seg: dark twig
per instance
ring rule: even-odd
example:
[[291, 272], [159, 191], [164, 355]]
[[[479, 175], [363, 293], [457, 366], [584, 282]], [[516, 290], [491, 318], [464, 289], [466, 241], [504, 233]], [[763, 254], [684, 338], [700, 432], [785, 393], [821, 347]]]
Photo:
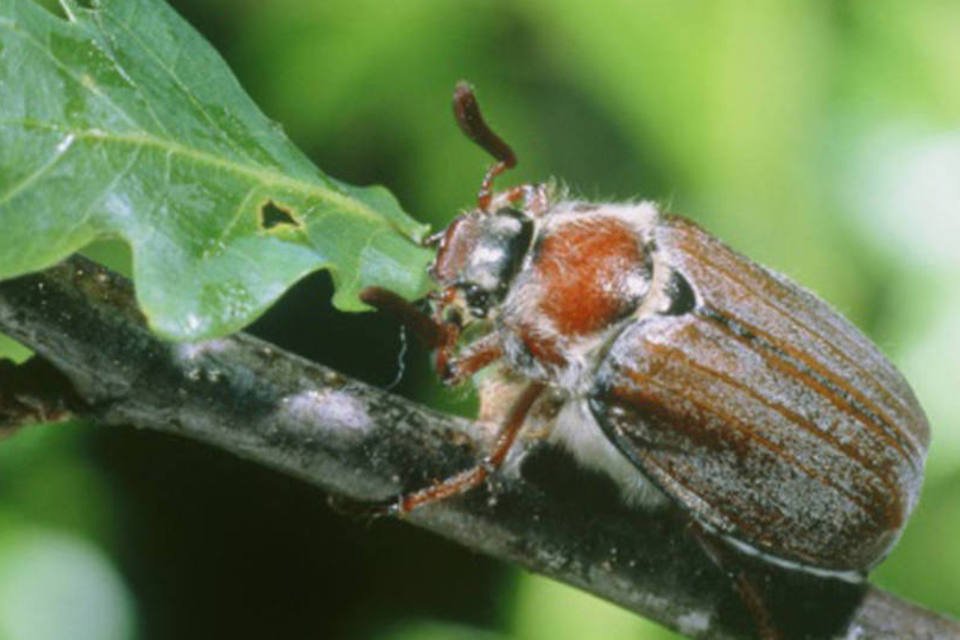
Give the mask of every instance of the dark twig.
[[[380, 501], [470, 466], [490, 444], [488, 431], [462, 420], [442, 415], [358, 382], [245, 335], [194, 344], [169, 344], [149, 333], [126, 282], [82, 259], [73, 259], [47, 271], [0, 283], [0, 329], [36, 351], [69, 379], [82, 401], [80, 413], [107, 424], [130, 424], [199, 439], [310, 481], [343, 500]], [[583, 475], [547, 449], [536, 447], [527, 453], [520, 479], [498, 477], [492, 491], [484, 489], [412, 512], [408, 520], [472, 548], [577, 586], [693, 636], [715, 638], [742, 638], [750, 627], [727, 580], [686, 533], [681, 519], [669, 511], [640, 513], [622, 508], [602, 480]], [[876, 589], [783, 575], [771, 570], [766, 581], [784, 623], [797, 637], [900, 638], [960, 638], [959, 624]], [[557, 479], [579, 473], [577, 481], [559, 485]]]

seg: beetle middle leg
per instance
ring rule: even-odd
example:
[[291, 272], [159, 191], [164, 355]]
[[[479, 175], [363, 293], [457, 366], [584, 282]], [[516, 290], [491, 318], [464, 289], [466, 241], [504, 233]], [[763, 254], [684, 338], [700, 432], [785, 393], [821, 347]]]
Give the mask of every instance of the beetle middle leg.
[[531, 409], [547, 386], [542, 382], [531, 382], [524, 389], [515, 401], [495, 437], [493, 449], [479, 464], [444, 480], [432, 486], [401, 496], [390, 510], [399, 515], [406, 514], [416, 508], [460, 494], [478, 486], [492, 473], [501, 467], [514, 443]]
[[498, 333], [490, 333], [469, 344], [455, 357], [447, 358], [443, 363], [443, 369], [437, 369], [444, 383], [450, 386], [455, 386], [461, 383], [474, 374], [498, 360], [503, 356], [503, 350]]
[[[429, 347], [437, 349], [436, 367], [447, 384], [457, 384], [501, 358], [503, 351], [497, 333], [491, 333], [476, 340], [454, 358], [453, 353], [460, 329], [454, 324], [443, 322], [424, 313], [413, 304], [391, 291], [377, 287], [369, 287], [361, 292], [360, 297], [363, 302], [394, 315]], [[387, 511], [400, 514], [406, 513], [420, 506], [462, 493], [480, 484], [503, 464], [533, 405], [546, 387], [545, 383], [533, 382], [526, 386], [513, 403], [497, 433], [492, 451], [476, 466], [429, 487], [400, 497]]]

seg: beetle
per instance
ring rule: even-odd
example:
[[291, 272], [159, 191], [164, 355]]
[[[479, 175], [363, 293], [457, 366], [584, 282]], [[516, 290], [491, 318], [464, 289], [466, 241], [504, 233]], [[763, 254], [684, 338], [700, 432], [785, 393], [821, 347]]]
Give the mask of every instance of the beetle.
[[740, 255], [691, 221], [662, 211], [654, 203], [592, 203], [567, 198], [550, 184], [527, 184], [494, 193], [494, 178], [517, 163], [513, 150], [485, 124], [470, 85], [459, 83], [453, 99], [455, 118], [466, 135], [496, 158], [481, 184], [476, 208], [461, 214], [428, 242], [438, 250], [429, 271], [439, 288], [428, 297], [429, 314], [384, 289], [369, 288], [360, 295], [367, 304], [392, 312], [436, 350], [436, 367], [444, 382], [458, 384], [495, 363], [525, 385], [504, 412], [494, 449], [475, 467], [434, 486], [401, 497], [393, 511], [401, 513], [474, 488], [503, 463], [533, 408], [547, 396], [560, 403], [547, 437], [566, 447], [581, 464], [610, 474], [630, 504], [653, 504], [666, 499], [680, 506], [704, 535], [737, 550], [790, 569], [854, 581], [859, 580], [891, 550], [917, 500], [929, 438], [928, 422], [909, 384], [872, 342], [823, 301], [791, 280]]

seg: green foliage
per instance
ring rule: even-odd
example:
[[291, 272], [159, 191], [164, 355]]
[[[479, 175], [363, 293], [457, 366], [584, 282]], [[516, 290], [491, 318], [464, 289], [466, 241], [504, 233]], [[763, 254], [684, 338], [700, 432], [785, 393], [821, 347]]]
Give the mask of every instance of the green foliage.
[[73, 0], [62, 0], [63, 19], [28, 0], [0, 0], [0, 228], [0, 279], [49, 266], [99, 237], [120, 237], [131, 246], [139, 301], [153, 328], [164, 336], [186, 341], [228, 333], [248, 324], [300, 277], [318, 268], [329, 268], [338, 289], [333, 302], [344, 311], [363, 308], [356, 298], [359, 288], [376, 282], [413, 298], [426, 290], [425, 266], [430, 254], [415, 243], [426, 230], [406, 215], [383, 187], [355, 188], [321, 173], [251, 101], [217, 53], [180, 17], [160, 0], [99, 0], [88, 8]]

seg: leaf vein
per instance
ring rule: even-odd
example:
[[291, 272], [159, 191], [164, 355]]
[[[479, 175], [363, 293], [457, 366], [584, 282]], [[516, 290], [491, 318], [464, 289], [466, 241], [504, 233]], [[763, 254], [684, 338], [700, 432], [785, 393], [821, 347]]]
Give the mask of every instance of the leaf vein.
[[66, 235], [69, 236], [72, 232], [88, 222], [95, 205], [102, 201], [122, 179], [129, 175], [135, 164], [142, 154], [142, 149], [136, 148], [127, 163], [105, 186], [100, 192], [97, 197], [93, 199], [80, 215], [78, 220], [72, 225], [69, 231]]
[[73, 135], [78, 139], [112, 142], [118, 145], [146, 146], [164, 150], [169, 154], [216, 168], [257, 181], [264, 185], [285, 189], [306, 198], [315, 198], [362, 217], [368, 218], [392, 226], [389, 220], [371, 210], [366, 206], [338, 191], [290, 177], [272, 168], [259, 165], [242, 164], [193, 147], [186, 146], [170, 140], [163, 139], [142, 131], [122, 134], [95, 129], [73, 130], [52, 123], [33, 120], [15, 120], [13, 121], [0, 121], [0, 125], [16, 125], [47, 129]]
[[251, 156], [237, 144], [221, 125], [210, 115], [202, 104], [188, 87], [183, 84], [175, 72], [165, 64], [164, 59], [145, 43], [129, 25], [119, 20], [114, 20], [115, 24], [126, 32], [132, 40], [138, 44], [157, 64], [170, 78], [173, 83], [194, 106], [202, 117], [210, 124], [224, 142], [241, 158], [252, 160]]
[[[170, 131], [163, 122], [154, 108], [152, 102], [148, 97], [146, 93], [134, 80], [132, 76], [121, 63], [119, 59], [110, 47], [101, 47], [97, 46], [103, 53], [114, 65], [118, 73], [136, 92], [141, 97], [144, 108], [159, 130], [163, 134], [167, 137], [173, 137]], [[106, 39], [112, 45], [116, 44], [110, 36], [109, 31], [99, 24], [101, 22], [98, 13], [96, 19], [100, 28]]]
[[68, 77], [84, 90], [88, 91], [100, 98], [130, 125], [138, 130], [143, 128], [134, 120], [107, 95], [101, 92], [96, 86], [85, 83], [81, 77], [77, 75], [75, 71], [61, 62], [43, 43], [39, 42], [29, 33], [17, 28], [15, 23], [8, 23], [0, 22], [0, 26], [5, 26], [13, 33], [19, 36], [30, 45], [37, 49]]
[[217, 242], [220, 243], [224, 241], [237, 223], [246, 208], [260, 189], [260, 185], [254, 185], [245, 195], [238, 204], [233, 215], [228, 223], [224, 225], [220, 233], [217, 238]]
[[72, 146], [76, 138], [74, 134], [68, 133], [64, 138], [60, 140], [54, 150], [54, 154], [43, 164], [34, 171], [26, 176], [18, 183], [14, 185], [5, 193], [0, 196], [0, 207], [5, 205], [22, 192], [28, 188], [34, 183], [52, 170]]

